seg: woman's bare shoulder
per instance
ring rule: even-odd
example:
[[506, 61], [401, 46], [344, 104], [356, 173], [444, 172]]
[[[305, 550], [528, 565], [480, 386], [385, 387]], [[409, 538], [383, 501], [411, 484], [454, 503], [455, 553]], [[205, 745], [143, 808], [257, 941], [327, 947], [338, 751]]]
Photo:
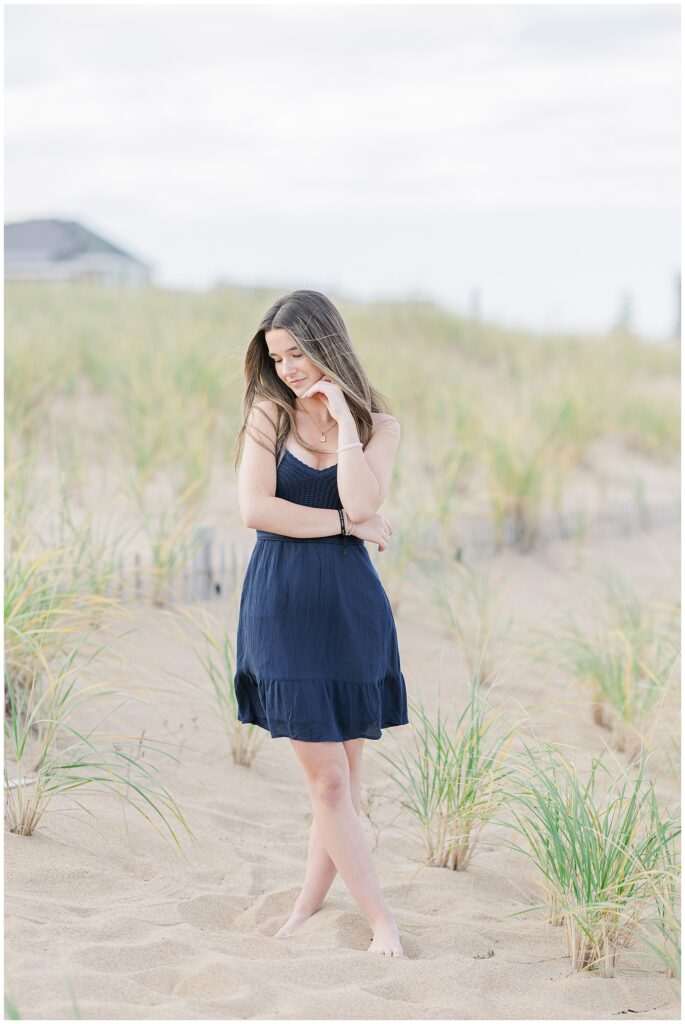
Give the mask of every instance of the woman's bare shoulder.
[[254, 420], [256, 411], [259, 415], [256, 417], [261, 420], [265, 415], [271, 423], [275, 425], [276, 421], [278, 406], [271, 400], [263, 400], [253, 403], [250, 413]]
[[252, 408], [258, 408], [262, 410], [271, 414], [275, 413], [277, 407], [275, 402], [271, 400], [264, 400], [253, 403]]
[[263, 438], [267, 437], [271, 440], [275, 439], [277, 432], [277, 404], [270, 400], [264, 400], [253, 403], [247, 416], [246, 422], [249, 428], [255, 428], [258, 435]]
[[388, 413], [378, 412], [372, 412], [371, 414], [373, 422], [373, 431], [375, 432], [377, 428], [394, 425], [399, 429], [400, 425], [398, 420], [392, 415]]

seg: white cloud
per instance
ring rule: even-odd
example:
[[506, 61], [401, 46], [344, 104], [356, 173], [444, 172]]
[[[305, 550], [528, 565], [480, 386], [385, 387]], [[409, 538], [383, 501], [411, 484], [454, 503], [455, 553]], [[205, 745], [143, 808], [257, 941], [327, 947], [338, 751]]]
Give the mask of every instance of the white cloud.
[[[268, 238], [271, 222], [299, 223], [301, 237], [318, 236], [319, 227], [347, 221], [374, 234], [384, 221], [471, 224], [473, 212], [543, 218], [568, 208], [676, 212], [680, 203], [679, 13], [675, 6], [308, 5], [304, 6], [14, 6], [6, 7], [6, 220], [38, 215], [75, 216], [146, 249], [166, 277], [180, 279], [191, 264], [193, 284], [208, 283], [217, 270], [207, 232], [221, 224], [236, 239], [239, 223]], [[406, 254], [385, 252], [383, 265], [367, 268], [372, 288], [406, 278]], [[305, 278], [327, 267], [332, 277], [348, 275], [335, 244], [298, 265]], [[417, 287], [430, 288], [443, 272], [428, 259], [413, 268]], [[536, 255], [524, 249], [509, 269], [513, 279]], [[249, 270], [257, 278], [268, 271], [258, 252]], [[663, 274], [678, 256], [669, 245], [662, 255]], [[530, 293], [523, 304], [534, 323], [537, 297]], [[169, 249], [166, 227], [171, 223], [178, 245]]]

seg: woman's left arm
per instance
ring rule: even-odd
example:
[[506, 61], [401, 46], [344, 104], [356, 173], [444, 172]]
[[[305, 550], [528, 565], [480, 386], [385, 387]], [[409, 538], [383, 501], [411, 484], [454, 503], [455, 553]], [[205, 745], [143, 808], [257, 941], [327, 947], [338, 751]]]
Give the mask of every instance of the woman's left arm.
[[[391, 476], [400, 438], [400, 423], [388, 414], [383, 420], [374, 424], [372, 435], [364, 450], [359, 446], [338, 452], [337, 485], [343, 507], [353, 522], [362, 522], [374, 515], [385, 499]], [[344, 394], [339, 386], [324, 375], [303, 393], [302, 398], [319, 396], [325, 407], [338, 424], [338, 449], [360, 440], [356, 424]]]
[[[392, 475], [393, 467], [400, 439], [400, 423], [393, 417], [389, 416], [374, 426], [373, 433], [364, 450], [360, 446], [338, 452], [337, 486], [343, 507], [354, 522], [362, 522], [374, 515], [384, 502]], [[355, 421], [351, 412], [338, 423], [338, 448], [360, 440]]]

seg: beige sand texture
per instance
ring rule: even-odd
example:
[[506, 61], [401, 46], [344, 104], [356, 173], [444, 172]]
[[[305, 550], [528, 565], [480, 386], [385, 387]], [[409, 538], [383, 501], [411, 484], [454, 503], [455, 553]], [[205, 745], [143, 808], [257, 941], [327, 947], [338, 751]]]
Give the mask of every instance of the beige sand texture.
[[[174, 681], [167, 673], [199, 677], [197, 661], [189, 648], [187, 625], [178, 613], [141, 604], [131, 608], [139, 631], [120, 641], [94, 674], [114, 678], [122, 689], [144, 697], [150, 704], [127, 704], [116, 713], [117, 732], [163, 738], [181, 762], [165, 771], [165, 782], [186, 815], [197, 841], [184, 841], [186, 861], [132, 810], [103, 795], [79, 797], [94, 817], [58, 798], [32, 838], [5, 833], [6, 883], [5, 989], [25, 1019], [74, 1019], [70, 986], [83, 1019], [629, 1019], [679, 1019], [677, 988], [656, 959], [644, 961], [642, 974], [626, 959], [614, 979], [570, 972], [562, 928], [546, 925], [541, 914], [506, 916], [539, 901], [535, 870], [524, 858], [500, 846], [496, 827], [485, 829], [472, 865], [464, 873], [420, 866], [422, 850], [377, 752], [411, 740], [409, 725], [385, 734], [380, 743], [366, 742], [362, 797], [372, 816], [363, 816], [382, 887], [398, 921], [406, 956], [390, 960], [367, 952], [372, 932], [338, 876], [321, 911], [285, 940], [272, 937], [288, 915], [302, 882], [311, 812], [301, 769], [288, 740], [268, 737], [250, 768], [234, 765], [209, 693]], [[679, 591], [679, 531], [676, 525], [644, 534], [585, 543], [581, 557], [573, 544], [556, 544], [526, 556], [505, 553], [493, 559], [492, 570], [523, 637], [523, 654], [513, 654], [496, 699], [516, 709], [536, 707], [536, 725], [544, 736], [577, 745], [580, 754], [603, 750], [607, 734], [592, 723], [586, 701], [550, 670], [525, 662], [525, 627], [542, 624], [549, 609], [578, 605], [591, 568], [601, 560], [615, 567], [644, 595], [677, 600]], [[456, 646], [417, 585], [406, 589], [396, 623], [410, 697], [420, 695], [430, 708], [442, 678], [442, 696], [461, 708], [466, 682]], [[226, 616], [226, 604], [206, 606], [216, 616]]]

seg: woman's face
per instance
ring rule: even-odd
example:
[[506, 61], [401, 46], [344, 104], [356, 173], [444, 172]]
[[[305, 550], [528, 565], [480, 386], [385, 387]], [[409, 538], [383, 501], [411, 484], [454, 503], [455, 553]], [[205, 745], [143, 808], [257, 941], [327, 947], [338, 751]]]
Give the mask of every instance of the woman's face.
[[288, 332], [282, 328], [277, 328], [264, 332], [269, 355], [275, 366], [276, 373], [293, 392], [297, 395], [301, 394], [314, 383], [323, 377], [321, 371], [311, 363]]

